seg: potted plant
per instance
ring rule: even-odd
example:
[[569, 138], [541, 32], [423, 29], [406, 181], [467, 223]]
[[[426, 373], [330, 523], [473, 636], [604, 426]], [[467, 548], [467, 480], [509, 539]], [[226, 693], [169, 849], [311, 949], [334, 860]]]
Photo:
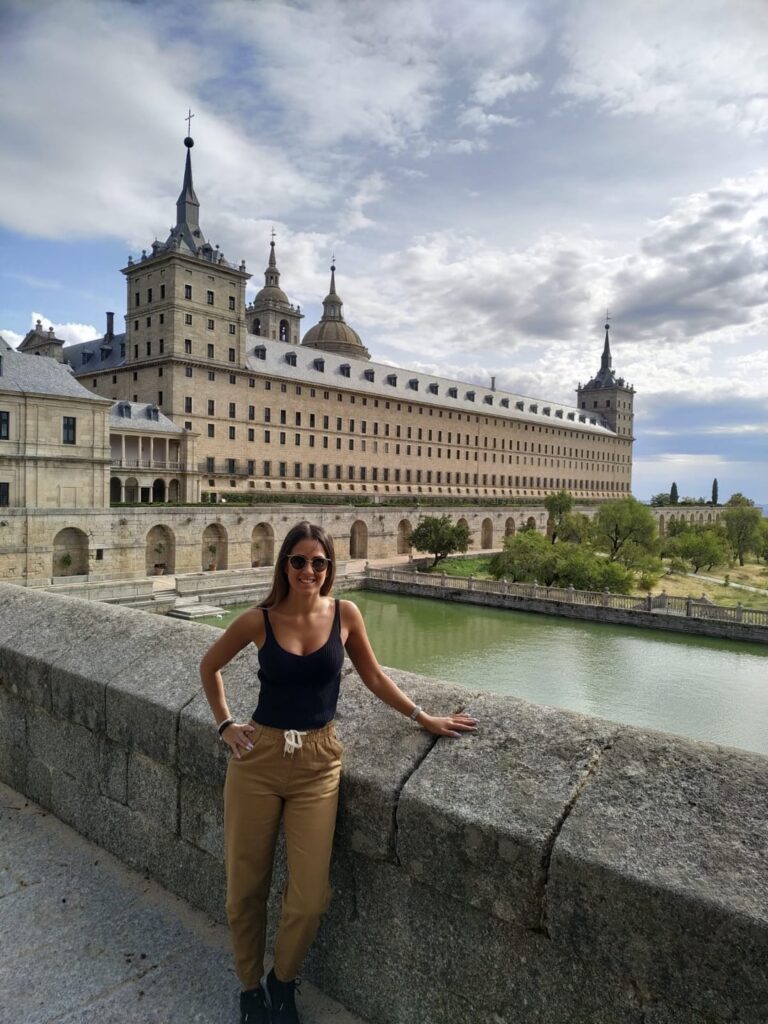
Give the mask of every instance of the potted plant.
[[216, 568], [216, 561], [217, 547], [215, 543], [211, 543], [208, 547], [208, 551], [211, 556], [208, 566], [209, 571], [214, 571]]

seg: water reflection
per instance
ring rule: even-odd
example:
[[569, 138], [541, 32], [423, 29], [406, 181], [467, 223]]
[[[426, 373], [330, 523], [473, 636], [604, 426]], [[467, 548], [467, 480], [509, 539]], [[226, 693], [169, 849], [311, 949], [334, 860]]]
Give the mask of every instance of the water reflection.
[[768, 753], [768, 649], [759, 645], [590, 623], [426, 599], [354, 591], [350, 596], [362, 609], [375, 652], [381, 663], [462, 683], [473, 688], [517, 695], [537, 702]]

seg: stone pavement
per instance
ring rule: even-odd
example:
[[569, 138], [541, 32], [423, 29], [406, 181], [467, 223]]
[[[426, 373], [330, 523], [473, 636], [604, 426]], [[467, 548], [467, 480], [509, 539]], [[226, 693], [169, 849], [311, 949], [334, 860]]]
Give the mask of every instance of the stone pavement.
[[[126, 866], [23, 796], [0, 783], [0, 1024], [236, 1024], [238, 983], [232, 968], [227, 930]], [[304, 981], [299, 999], [305, 1024], [366, 1024]]]

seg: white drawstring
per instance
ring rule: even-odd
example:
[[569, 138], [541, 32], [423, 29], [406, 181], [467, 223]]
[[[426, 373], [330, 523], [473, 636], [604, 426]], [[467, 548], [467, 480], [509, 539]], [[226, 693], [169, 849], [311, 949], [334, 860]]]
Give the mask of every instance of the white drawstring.
[[293, 756], [294, 751], [298, 749], [302, 749], [303, 743], [301, 738], [308, 733], [290, 729], [284, 731], [285, 742], [284, 749], [284, 756], [289, 753]]

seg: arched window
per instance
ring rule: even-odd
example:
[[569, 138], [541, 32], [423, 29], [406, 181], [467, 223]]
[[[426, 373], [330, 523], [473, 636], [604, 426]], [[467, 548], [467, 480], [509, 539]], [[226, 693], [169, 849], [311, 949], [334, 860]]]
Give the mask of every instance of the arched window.
[[289, 325], [287, 320], [284, 319], [280, 321], [279, 328], [279, 340], [285, 342], [289, 342]]
[[261, 336], [261, 322], [259, 318], [257, 318], [253, 321], [252, 330], [253, 335]]

